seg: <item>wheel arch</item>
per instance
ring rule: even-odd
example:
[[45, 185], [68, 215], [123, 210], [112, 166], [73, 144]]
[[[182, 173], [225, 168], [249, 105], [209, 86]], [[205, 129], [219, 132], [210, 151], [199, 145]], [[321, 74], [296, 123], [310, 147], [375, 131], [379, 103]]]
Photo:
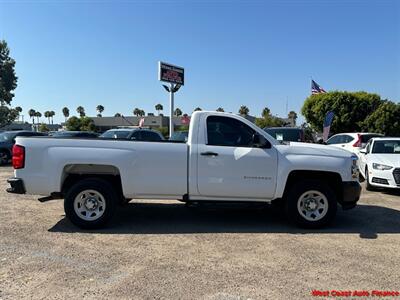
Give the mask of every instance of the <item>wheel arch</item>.
[[104, 180], [112, 184], [119, 196], [123, 199], [123, 191], [120, 172], [116, 166], [110, 165], [88, 164], [69, 164], [64, 166], [61, 177], [60, 188], [62, 195], [65, 195], [70, 188], [77, 182], [84, 179], [91, 178], [96, 179], [96, 178]]
[[301, 170], [295, 170], [290, 172], [286, 181], [283, 195], [284, 199], [288, 193], [288, 192], [293, 185], [300, 180], [316, 180], [324, 182], [332, 188], [335, 193], [337, 197], [339, 203], [343, 193], [342, 186], [342, 179], [340, 174], [338, 173], [327, 171], [323, 171]]

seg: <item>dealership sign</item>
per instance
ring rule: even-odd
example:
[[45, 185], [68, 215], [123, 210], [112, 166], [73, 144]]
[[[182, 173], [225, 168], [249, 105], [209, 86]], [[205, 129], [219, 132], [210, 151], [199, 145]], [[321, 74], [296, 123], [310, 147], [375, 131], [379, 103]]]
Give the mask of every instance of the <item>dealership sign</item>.
[[169, 82], [170, 83], [175, 84], [184, 85], [184, 68], [162, 62], [159, 62], [159, 81]]

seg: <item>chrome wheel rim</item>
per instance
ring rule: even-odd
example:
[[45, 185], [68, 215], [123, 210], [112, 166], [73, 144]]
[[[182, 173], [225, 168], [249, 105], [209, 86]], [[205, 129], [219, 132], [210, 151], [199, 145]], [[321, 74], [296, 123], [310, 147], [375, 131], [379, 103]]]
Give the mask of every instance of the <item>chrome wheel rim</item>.
[[298, 211], [302, 217], [308, 221], [312, 221], [313, 222], [321, 220], [328, 212], [328, 200], [326, 196], [322, 193], [313, 189], [302, 194], [299, 198], [297, 203], [297, 207]]
[[74, 210], [78, 217], [86, 221], [94, 221], [100, 218], [104, 214], [106, 207], [106, 203], [105, 199], [102, 194], [95, 190], [84, 190], [77, 195], [74, 200]]

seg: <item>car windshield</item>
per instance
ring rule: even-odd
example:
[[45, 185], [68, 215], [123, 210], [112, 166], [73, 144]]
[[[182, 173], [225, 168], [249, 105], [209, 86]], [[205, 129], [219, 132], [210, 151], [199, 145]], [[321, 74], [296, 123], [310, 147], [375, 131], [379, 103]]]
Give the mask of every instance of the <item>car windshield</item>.
[[264, 129], [267, 133], [277, 140], [280, 141], [296, 142], [301, 141], [301, 134], [299, 129], [287, 128], [278, 128], [274, 129], [270, 128], [265, 128], [267, 129]]
[[121, 130], [110, 130], [105, 132], [101, 135], [99, 136], [102, 138], [127, 138], [131, 132], [132, 131], [125, 130], [127, 131]]
[[14, 138], [16, 134], [15, 133], [7, 132], [2, 132], [4, 133], [0, 133], [0, 142], [3, 141], [8, 141]]
[[384, 141], [375, 141], [372, 149], [372, 153], [389, 154], [400, 154], [400, 140], [386, 140]]

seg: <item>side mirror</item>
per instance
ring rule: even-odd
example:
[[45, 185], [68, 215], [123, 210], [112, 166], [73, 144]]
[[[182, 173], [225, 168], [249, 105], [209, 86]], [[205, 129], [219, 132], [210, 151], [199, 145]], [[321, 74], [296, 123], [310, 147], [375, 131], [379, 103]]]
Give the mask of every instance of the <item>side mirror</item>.
[[253, 147], [256, 148], [271, 148], [271, 144], [270, 143], [264, 136], [257, 133], [256, 132], [253, 136]]
[[366, 149], [362, 149], [361, 148], [360, 153], [364, 154], [368, 154], [367, 153]]

